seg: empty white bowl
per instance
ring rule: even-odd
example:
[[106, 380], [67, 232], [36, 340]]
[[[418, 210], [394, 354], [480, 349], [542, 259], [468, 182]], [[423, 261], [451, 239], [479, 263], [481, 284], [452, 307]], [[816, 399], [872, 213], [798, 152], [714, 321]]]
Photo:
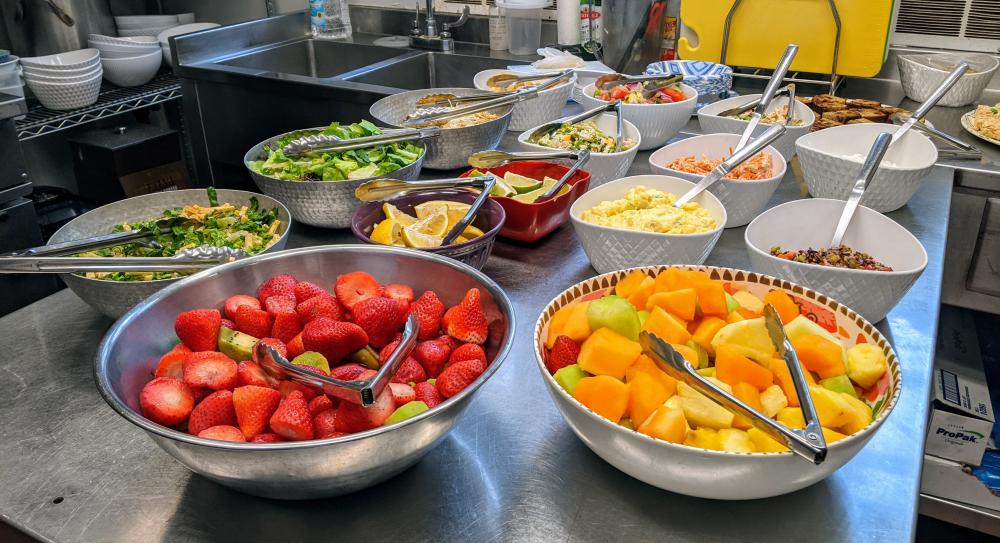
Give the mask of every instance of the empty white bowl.
[[28, 68], [40, 68], [54, 70], [78, 70], [99, 63], [99, 50], [92, 48], [88, 48], [62, 53], [36, 57], [24, 57], [20, 59], [21, 66]]
[[997, 58], [985, 54], [944, 53], [940, 54], [897, 55], [897, 62], [901, 83], [907, 96], [918, 102], [925, 102], [953, 68], [941, 69], [949, 66], [953, 66], [963, 61], [968, 62], [977, 72], [964, 74], [940, 100], [937, 105], [952, 107], [965, 106], [977, 102], [1000, 64]]
[[[782, 156], [774, 146], [768, 146], [761, 152], [770, 155], [772, 163], [772, 175], [764, 180], [737, 180], [721, 179], [711, 186], [708, 190], [717, 196], [726, 209], [727, 214], [726, 229], [745, 225], [755, 218], [767, 205], [780, 183], [786, 171], [787, 166]], [[704, 175], [684, 172], [668, 168], [667, 164], [680, 157], [691, 156], [698, 158], [721, 159], [728, 158], [741, 137], [734, 134], [707, 134], [684, 139], [670, 144], [654, 152], [648, 159], [652, 171], [657, 174], [678, 177], [697, 183]]]
[[162, 59], [162, 52], [154, 51], [143, 55], [121, 58], [108, 58], [102, 59], [105, 79], [121, 87], [131, 87], [141, 85], [151, 80], [159, 70]]
[[842, 242], [853, 249], [865, 252], [894, 270], [889, 272], [847, 269], [802, 263], [779, 258], [770, 254], [770, 249], [777, 246], [789, 251], [828, 248], [844, 204], [838, 200], [812, 198], [791, 201], [766, 211], [749, 224], [745, 232], [745, 240], [752, 269], [757, 272], [775, 276], [819, 291], [846, 305], [872, 323], [882, 320], [916, 281], [927, 265], [927, 255], [923, 246], [907, 229], [885, 216], [867, 207], [859, 206]]
[[88, 106], [96, 102], [100, 93], [103, 72], [99, 70], [91, 79], [79, 82], [67, 83], [56, 83], [27, 79], [27, 84], [44, 107], [54, 110], [68, 110]]
[[[521, 131], [561, 117], [567, 101], [571, 94], [575, 81], [575, 74], [569, 81], [565, 81], [554, 87], [538, 93], [536, 97], [519, 103], [514, 106], [508, 131]], [[508, 74], [519, 76], [525, 74], [509, 70], [491, 69], [481, 71], [474, 76], [474, 86], [478, 89], [493, 92], [487, 83], [490, 78], [500, 74]], [[544, 84], [544, 80], [539, 80], [538, 84]]]
[[[614, 179], [624, 176], [629, 169], [642, 143], [642, 137], [636, 126], [627, 120], [623, 120], [623, 138], [637, 142], [631, 148], [615, 153], [591, 153], [591, 158], [582, 168], [591, 173], [590, 187], [593, 188]], [[615, 113], [606, 113], [591, 119], [606, 134], [612, 135], [616, 133], [617, 120]], [[536, 126], [528, 129], [518, 136], [518, 142], [526, 151], [552, 151], [553, 148], [534, 144], [527, 141], [535, 129], [546, 123], [541, 123]]]
[[[718, 116], [721, 112], [737, 107], [759, 98], [761, 94], [749, 94], [722, 100], [706, 105], [699, 110], [697, 114], [701, 131], [706, 134], [717, 133], [723, 133], [742, 134], [749, 121]], [[806, 105], [796, 101], [794, 107], [795, 118], [804, 121], [801, 125], [786, 127], [786, 132], [772, 144], [779, 151], [786, 161], [791, 160], [796, 151], [795, 142], [798, 138], [808, 133], [816, 119], [815, 113]], [[782, 96], [774, 99], [769, 106], [767, 111], [771, 112], [787, 104], [789, 98]], [[753, 136], [757, 137], [767, 129], [768, 125], [762, 123], [753, 131]]]
[[720, 237], [727, 219], [726, 210], [716, 196], [706, 191], [698, 195], [693, 201], [706, 209], [719, 225], [709, 232], [690, 234], [671, 234], [644, 232], [597, 225], [580, 219], [582, 213], [603, 202], [622, 199], [631, 187], [641, 186], [674, 194], [679, 197], [693, 187], [694, 183], [679, 178], [659, 175], [637, 175], [614, 180], [586, 192], [571, 206], [570, 215], [575, 231], [593, 268], [599, 273], [635, 267], [668, 264], [701, 264], [708, 256]]
[[[623, 115], [626, 120], [636, 125], [642, 136], [642, 142], [640, 150], [654, 149], [663, 145], [677, 134], [689, 120], [697, 104], [697, 91], [688, 85], [680, 84], [685, 96], [685, 100], [678, 102], [663, 104], [622, 104]], [[595, 88], [593, 83], [583, 88], [581, 98], [584, 109], [592, 109], [608, 102], [594, 97]]]
[[[806, 185], [813, 197], [846, 200], [860, 172], [863, 160], [878, 134], [882, 132], [894, 133], [900, 126], [878, 123], [859, 124], [836, 126], [804, 135], [795, 142]], [[861, 199], [861, 204], [883, 213], [893, 211], [905, 205], [919, 188], [923, 180], [933, 167], [938, 155], [936, 146], [925, 136], [911, 129], [902, 139], [891, 146]]]
[[60, 83], [62, 84], [79, 83], [88, 81], [96, 75], [100, 74], [102, 70], [101, 64], [97, 64], [86, 72], [78, 75], [71, 75], [61, 76], [47, 75], [28, 70], [24, 70], [24, 77], [27, 82], [34, 82]]

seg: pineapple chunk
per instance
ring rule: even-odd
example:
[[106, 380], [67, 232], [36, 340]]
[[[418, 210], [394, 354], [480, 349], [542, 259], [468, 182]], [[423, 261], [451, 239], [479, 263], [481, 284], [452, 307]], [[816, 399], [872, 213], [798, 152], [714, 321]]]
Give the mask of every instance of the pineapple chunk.
[[823, 426], [822, 430], [825, 441], [829, 444], [843, 439], [847, 437], [847, 436], [834, 430], [824, 427]]
[[732, 452], [742, 452], [747, 453], [752, 452], [756, 452], [756, 448], [748, 436], [747, 433], [741, 430], [728, 428], [729, 429], [720, 429], [717, 433], [717, 437], [720, 446], [723, 451]]
[[767, 331], [763, 317], [727, 324], [714, 335], [711, 341], [712, 348], [717, 350], [720, 345], [726, 344], [736, 352], [763, 364], [767, 364], [775, 350]]
[[728, 393], [732, 394], [732, 386], [727, 383], [723, 382], [719, 380], [713, 375], [706, 378], [718, 387], [722, 389]]
[[860, 431], [867, 427], [873, 421], [873, 413], [871, 407], [863, 401], [846, 393], [840, 393], [852, 409], [848, 413], [848, 421], [838, 429], [847, 435], [851, 435]]
[[784, 452], [789, 450], [787, 447], [772, 438], [757, 428], [751, 428], [746, 431], [748, 437], [755, 447], [757, 452]]
[[864, 343], [850, 348], [847, 355], [847, 373], [849, 378], [863, 388], [868, 388], [875, 384], [888, 370], [887, 360], [883, 351], [875, 345]]
[[845, 394], [835, 392], [818, 385], [810, 385], [809, 388], [812, 399], [822, 426], [829, 428], [839, 428], [850, 421], [854, 408], [844, 398]]
[[675, 395], [667, 399], [663, 405], [669, 408], [678, 409], [683, 409], [681, 396]]
[[783, 408], [787, 407], [788, 403], [787, 398], [781, 388], [777, 385], [771, 385], [760, 394], [760, 399], [763, 409], [764, 414], [772, 418]]
[[713, 450], [722, 450], [716, 430], [708, 428], [697, 428], [687, 434], [684, 444], [690, 446]]
[[715, 367], [709, 367], [707, 368], [700, 368], [695, 371], [704, 377], [715, 378]]
[[751, 312], [759, 314], [763, 312], [763, 300], [744, 290], [741, 290], [734, 293], [732, 296], [741, 307]]
[[803, 429], [805, 426], [804, 417], [800, 408], [796, 407], [784, 407], [777, 414], [777, 420], [788, 428], [797, 429]]
[[677, 391], [682, 400], [682, 407], [686, 420], [694, 426], [718, 429], [732, 427], [734, 414], [684, 383], [678, 382]]

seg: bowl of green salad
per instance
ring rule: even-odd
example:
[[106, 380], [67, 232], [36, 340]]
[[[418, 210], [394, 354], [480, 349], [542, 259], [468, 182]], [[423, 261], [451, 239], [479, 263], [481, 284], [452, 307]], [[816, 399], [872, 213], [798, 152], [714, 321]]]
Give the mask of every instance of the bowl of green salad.
[[[126, 244], [79, 254], [88, 257], [170, 257], [182, 250], [205, 245], [239, 248], [251, 255], [282, 250], [287, 242], [291, 217], [288, 209], [276, 199], [263, 195], [245, 191], [210, 188], [169, 191], [133, 197], [100, 207], [75, 218], [57, 231], [49, 240], [50, 244], [66, 242], [128, 230], [145, 229], [159, 231], [149, 242]], [[68, 274], [60, 275], [70, 289], [87, 303], [105, 315], [116, 319], [143, 300], [164, 287], [200, 270], [181, 272], [111, 272]], [[170, 228], [160, 230], [160, 219], [170, 219]]]
[[245, 154], [244, 162], [256, 184], [263, 193], [279, 200], [288, 206], [297, 221], [314, 226], [329, 228], [350, 228], [352, 215], [360, 205], [353, 192], [362, 183], [377, 178], [389, 178], [412, 180], [418, 178], [426, 153], [425, 145], [418, 141], [378, 145], [363, 149], [331, 153], [314, 152], [292, 157], [286, 156], [282, 149], [290, 142], [301, 137], [318, 134], [332, 134], [344, 140], [381, 134], [382, 130], [371, 122], [365, 120], [348, 125], [335, 122], [326, 127], [309, 128], [280, 134], [256, 145]]

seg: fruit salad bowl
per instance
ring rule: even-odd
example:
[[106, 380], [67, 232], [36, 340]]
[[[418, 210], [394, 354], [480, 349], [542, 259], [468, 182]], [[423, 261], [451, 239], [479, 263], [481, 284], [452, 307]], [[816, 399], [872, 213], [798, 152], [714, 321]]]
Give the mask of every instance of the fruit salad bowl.
[[[156, 444], [192, 471], [218, 483], [249, 494], [280, 499], [302, 499], [332, 496], [357, 491], [392, 477], [418, 461], [447, 435], [478, 389], [494, 375], [511, 347], [516, 319], [510, 301], [498, 285], [477, 270], [439, 255], [397, 248], [360, 245], [339, 245], [304, 248], [247, 258], [190, 276], [150, 297], [119, 320], [104, 337], [96, 356], [95, 377], [100, 393], [114, 410], [147, 433]], [[489, 334], [483, 347], [490, 363], [478, 378], [435, 407], [391, 425], [325, 439], [271, 443], [237, 443], [199, 437], [153, 422], [144, 415], [139, 396], [149, 380], [159, 358], [176, 340], [172, 334], [178, 314], [199, 308], [220, 307], [233, 294], [252, 291], [265, 280], [279, 274], [294, 274], [300, 280], [326, 286], [341, 274], [363, 270], [384, 283], [404, 283], [416, 290], [435, 290], [445, 305], [457, 304], [468, 290], [477, 287]]]
[[[825, 479], [857, 454], [879, 429], [899, 399], [902, 380], [900, 365], [886, 337], [851, 309], [816, 291], [773, 277], [731, 268], [700, 266], [650, 266], [608, 273], [577, 283], [561, 293], [544, 308], [533, 331], [536, 362], [553, 401], [572, 430], [597, 455], [626, 474], [661, 489], [701, 498], [738, 500], [763, 498], [789, 493]], [[838, 341], [849, 354], [854, 347], [872, 352], [882, 360], [881, 373], [871, 376], [871, 384], [857, 395], [870, 408], [867, 423], [844, 435], [824, 429], [828, 448], [826, 460], [816, 466], [764, 437], [773, 446], [766, 447], [752, 435], [745, 449], [713, 446], [692, 440], [703, 428], [692, 422], [682, 382], [677, 382], [677, 394], [647, 409], [651, 414], [644, 425], [626, 418], [616, 422], [585, 405], [587, 398], [580, 390], [584, 379], [615, 379], [602, 372], [586, 372], [580, 368], [594, 369], [586, 359], [587, 344], [602, 328], [588, 329], [589, 337], [575, 353], [576, 364], [568, 365], [562, 353], [557, 357], [555, 347], [580, 329], [571, 330], [574, 313], [560, 323], [559, 311], [589, 301], [583, 312], [589, 317], [596, 300], [617, 298], [606, 294], [625, 295], [619, 288], [631, 283], [628, 301], [632, 303], [638, 288], [634, 276], [655, 283], [658, 290], [663, 273], [689, 274], [694, 271], [702, 272], [740, 299], [751, 295], [772, 304], [772, 297], [787, 300], [786, 305], [774, 302], [782, 314], [791, 306], [796, 318], [785, 325], [790, 338], [795, 327]], [[670, 440], [646, 429], [662, 409], [674, 410], [670, 403], [677, 399], [683, 406], [679, 439]], [[630, 395], [649, 369], [639, 367], [642, 355], [626, 371], [626, 383], [618, 383]], [[636, 416], [634, 397], [629, 395], [626, 417]], [[814, 393], [818, 385], [809, 385], [811, 396], [831, 394], [829, 387]], [[726, 379], [718, 363], [712, 370], [712, 378]], [[749, 302], [732, 312], [751, 310]], [[558, 337], [552, 342], [551, 328], [556, 326]], [[821, 422], [826, 414], [817, 402]], [[641, 322], [645, 331], [652, 315]], [[749, 435], [756, 429], [733, 431]], [[606, 304], [598, 313], [608, 316]], [[786, 377], [781, 390], [791, 386]], [[692, 341], [700, 341], [696, 330]], [[781, 452], [755, 452], [768, 449]], [[581, 374], [573, 380], [573, 372]], [[563, 366], [553, 373], [554, 366]]]

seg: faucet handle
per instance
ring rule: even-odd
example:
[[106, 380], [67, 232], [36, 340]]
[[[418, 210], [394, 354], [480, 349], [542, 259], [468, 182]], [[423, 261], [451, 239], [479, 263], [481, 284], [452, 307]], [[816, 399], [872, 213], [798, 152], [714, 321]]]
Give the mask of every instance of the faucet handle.
[[469, 6], [467, 4], [463, 10], [458, 19], [452, 22], [447, 22], [442, 24], [442, 30], [441, 37], [446, 38], [451, 37], [450, 30], [462, 26], [469, 20], [470, 10]]
[[421, 34], [420, 25], [420, 5], [419, 0], [415, 4], [415, 17], [412, 22], [410, 34], [414, 36], [418, 36]]

